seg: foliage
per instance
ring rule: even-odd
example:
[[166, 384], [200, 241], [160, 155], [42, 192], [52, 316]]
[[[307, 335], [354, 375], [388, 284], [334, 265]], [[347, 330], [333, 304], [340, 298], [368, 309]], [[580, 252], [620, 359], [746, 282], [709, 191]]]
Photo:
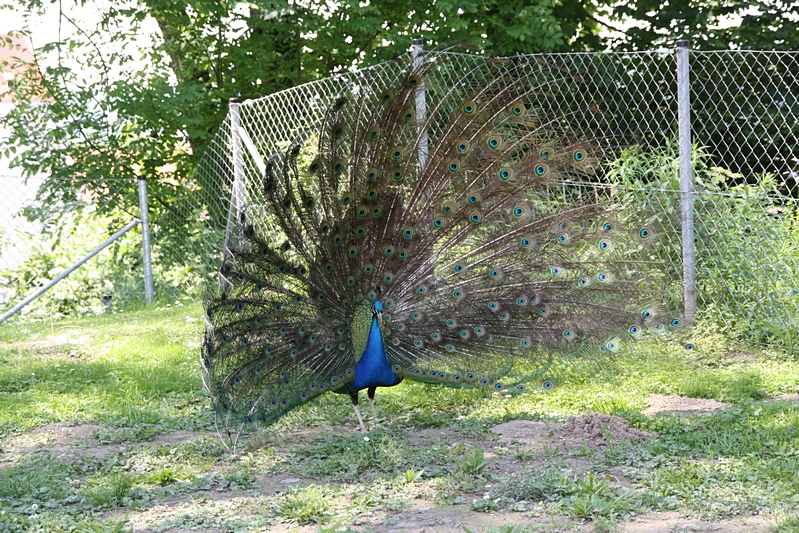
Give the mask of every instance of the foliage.
[[690, 39], [692, 47], [700, 49], [716, 49], [795, 50], [799, 48], [799, 21], [794, 15], [799, 8], [799, 3], [793, 0], [770, 1], [766, 0], [728, 0], [721, 2], [710, 0], [694, 1], [638, 0], [631, 3], [617, 4], [614, 9], [614, 16], [647, 22], [629, 27], [618, 44], [629, 49], [649, 49], [660, 46], [673, 46], [674, 39]]
[[[798, 329], [796, 297], [799, 291], [794, 273], [799, 261], [799, 214], [795, 200], [782, 194], [777, 183], [768, 174], [750, 180], [713, 165], [706, 150], [695, 146], [693, 152], [695, 192], [693, 196], [695, 218], [696, 262], [700, 324], [709, 330], [758, 342], [775, 341], [793, 350]], [[622, 186], [615, 193], [631, 197], [631, 201], [650, 205], [657, 204], [664, 217], [657, 221], [667, 233], [680, 234], [678, 221], [680, 210], [678, 149], [675, 142], [669, 141], [662, 146], [646, 151], [636, 147], [626, 150], [611, 164], [608, 179]], [[672, 245], [671, 263], [680, 264], [679, 245]]]

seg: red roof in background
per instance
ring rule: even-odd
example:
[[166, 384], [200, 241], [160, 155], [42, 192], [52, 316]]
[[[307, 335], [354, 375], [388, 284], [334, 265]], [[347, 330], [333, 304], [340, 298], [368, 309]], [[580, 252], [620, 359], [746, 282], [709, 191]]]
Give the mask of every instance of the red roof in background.
[[0, 102], [12, 102], [8, 83], [14, 79], [15, 75], [30, 67], [12, 67], [21, 61], [27, 64], [31, 64], [36, 60], [26, 37], [18, 36], [0, 35], [0, 62], [7, 61], [11, 66], [0, 67]]

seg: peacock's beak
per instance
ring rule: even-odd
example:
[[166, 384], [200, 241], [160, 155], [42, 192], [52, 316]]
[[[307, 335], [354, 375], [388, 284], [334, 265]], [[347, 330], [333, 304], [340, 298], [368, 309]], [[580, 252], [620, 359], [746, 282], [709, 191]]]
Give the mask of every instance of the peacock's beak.
[[382, 322], [383, 318], [382, 317], [383, 314], [382, 311], [376, 311], [375, 313], [377, 317], [379, 322]]

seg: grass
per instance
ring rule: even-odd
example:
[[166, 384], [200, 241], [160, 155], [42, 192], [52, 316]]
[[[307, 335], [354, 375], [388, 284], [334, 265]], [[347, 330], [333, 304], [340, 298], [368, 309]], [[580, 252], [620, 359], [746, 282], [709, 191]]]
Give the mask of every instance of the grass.
[[[0, 532], [128, 531], [219, 530], [242, 532], [263, 531], [280, 522], [315, 525], [321, 531], [364, 532], [407, 516], [422, 517], [433, 531], [453, 515], [474, 531], [624, 531], [624, 522], [637, 514], [671, 511], [709, 523], [740, 517], [766, 517], [760, 531], [799, 532], [799, 407], [793, 402], [764, 400], [799, 392], [799, 363], [788, 356], [732, 345], [717, 337], [693, 339], [696, 349], [642, 350], [627, 360], [622, 355], [613, 370], [586, 375], [574, 371], [555, 391], [510, 397], [406, 383], [379, 391], [378, 408], [383, 424], [365, 436], [357, 432], [349, 403], [337, 395], [325, 395], [263, 431], [256, 431], [243, 438], [236, 456], [231, 456], [218, 438], [199, 375], [198, 354], [202, 330], [199, 306], [41, 324], [0, 326]], [[500, 442], [489, 428], [511, 420], [536, 420], [555, 428], [567, 417], [589, 411], [624, 417], [632, 427], [658, 434], [657, 439], [595, 447], [566, 445], [549, 434], [537, 449], [528, 442]], [[654, 393], [713, 399], [731, 404], [727, 409], [688, 417], [644, 415], [647, 395]]]

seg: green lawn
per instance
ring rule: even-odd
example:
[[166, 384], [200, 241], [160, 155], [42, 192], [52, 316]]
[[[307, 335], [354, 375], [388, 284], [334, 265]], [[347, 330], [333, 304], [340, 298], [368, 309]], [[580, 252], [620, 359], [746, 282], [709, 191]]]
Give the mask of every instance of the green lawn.
[[[218, 437], [199, 374], [198, 354], [202, 335], [201, 308], [194, 306], [59, 322], [0, 326], [0, 532], [32, 531], [53, 532], [153, 531], [254, 532], [298, 527], [300, 531], [455, 531], [520, 533], [527, 531], [622, 531], [652, 520], [651, 531], [696, 530], [799, 532], [799, 406], [791, 395], [799, 394], [799, 363], [788, 355], [730, 345], [720, 338], [691, 339], [697, 348], [688, 351], [678, 344], [641, 350], [601, 372], [573, 373], [555, 391], [511, 397], [407, 383], [378, 391], [380, 426], [365, 436], [359, 433], [347, 397], [330, 394], [291, 413], [274, 426], [241, 435], [233, 456]], [[575, 440], [574, 424], [563, 424], [569, 415], [610, 414], [653, 437], [615, 440], [610, 425], [585, 443]], [[712, 399], [732, 405], [712, 412], [686, 415], [644, 415], [650, 393]], [[512, 427], [527, 433], [509, 439], [496, 434]]]

